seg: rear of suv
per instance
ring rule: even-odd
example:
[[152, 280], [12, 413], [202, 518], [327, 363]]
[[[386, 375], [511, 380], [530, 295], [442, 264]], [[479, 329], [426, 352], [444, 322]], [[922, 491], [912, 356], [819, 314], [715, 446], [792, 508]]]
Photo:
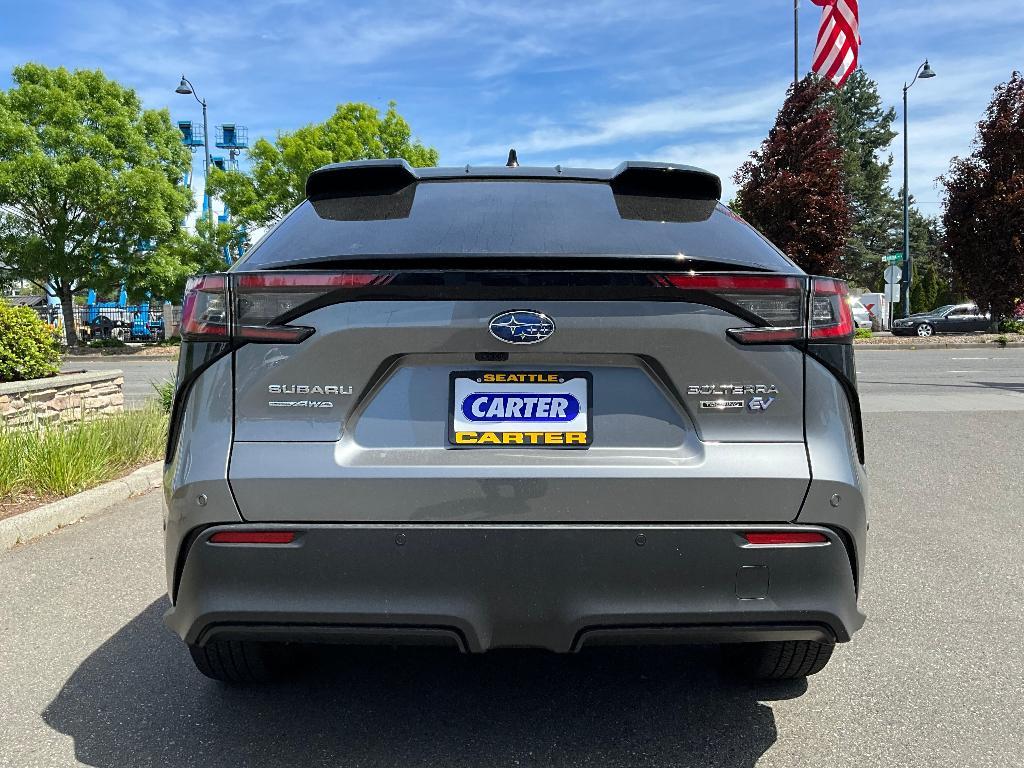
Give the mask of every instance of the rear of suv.
[[866, 542], [863, 442], [852, 349], [853, 321], [843, 282], [807, 275], [720, 202], [720, 179], [692, 166], [628, 162], [613, 170], [482, 167], [414, 169], [400, 159], [328, 165], [309, 176], [306, 199], [227, 272], [192, 279], [183, 306], [181, 352], [164, 475], [168, 624], [188, 646], [199, 670], [213, 678], [240, 683], [265, 678], [288, 642], [443, 643], [470, 653], [506, 646], [569, 652], [608, 643], [721, 643], [730, 669], [753, 676], [783, 678], [814, 674], [865, 621], [857, 606]]

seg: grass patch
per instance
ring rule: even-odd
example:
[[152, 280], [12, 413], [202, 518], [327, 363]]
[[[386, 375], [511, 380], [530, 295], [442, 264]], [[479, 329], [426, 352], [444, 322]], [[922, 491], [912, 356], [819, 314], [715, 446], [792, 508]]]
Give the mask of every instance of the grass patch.
[[0, 500], [10, 497], [19, 490], [22, 484], [24, 446], [26, 439], [24, 433], [5, 429], [0, 426]]
[[855, 328], [855, 338], [860, 339], [868, 339], [872, 338], [872, 330], [865, 328]]
[[175, 391], [175, 380], [167, 379], [159, 382], [150, 382], [157, 395], [157, 400], [164, 413], [169, 414], [172, 409]]
[[0, 427], [0, 503], [9, 503], [21, 496], [39, 497], [68, 496], [122, 475], [135, 467], [162, 457], [166, 436], [167, 416], [156, 404], [99, 419], [41, 426], [35, 429], [14, 430]]

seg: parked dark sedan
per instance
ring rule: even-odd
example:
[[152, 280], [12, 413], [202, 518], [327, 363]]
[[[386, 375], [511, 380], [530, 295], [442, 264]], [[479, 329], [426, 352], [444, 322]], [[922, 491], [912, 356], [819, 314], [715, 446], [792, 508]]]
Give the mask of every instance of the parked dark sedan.
[[987, 330], [991, 322], [988, 316], [980, 312], [975, 304], [958, 304], [956, 305], [945, 305], [928, 312], [915, 314], [893, 322], [892, 333], [899, 336], [914, 335], [929, 337], [936, 333], [963, 333]]

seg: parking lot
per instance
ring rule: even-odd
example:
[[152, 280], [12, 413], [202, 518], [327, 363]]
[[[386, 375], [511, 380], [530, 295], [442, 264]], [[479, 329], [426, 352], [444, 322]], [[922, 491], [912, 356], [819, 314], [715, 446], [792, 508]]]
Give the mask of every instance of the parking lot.
[[[714, 648], [603, 649], [566, 658], [515, 650], [474, 657], [416, 650], [354, 651], [323, 649], [287, 682], [256, 689], [228, 689], [201, 677], [159, 618], [166, 608], [158, 494], [151, 494], [0, 556], [0, 670], [0, 766], [57, 766], [450, 766], [1019, 766], [1024, 764], [1024, 655], [1020, 640], [1024, 603], [1023, 525], [1024, 349], [857, 352], [871, 479], [871, 534], [863, 604], [869, 620], [852, 644], [840, 647], [824, 672], [803, 682], [757, 685], [736, 683], [717, 672]], [[134, 388], [151, 369], [125, 368]]]
[[123, 370], [125, 379], [124, 386], [125, 403], [129, 408], [140, 405], [146, 400], [155, 396], [154, 385], [175, 377], [177, 368], [177, 359], [118, 356], [107, 358], [85, 357], [70, 357], [65, 359], [61, 369], [63, 373], [86, 369], [92, 371]]

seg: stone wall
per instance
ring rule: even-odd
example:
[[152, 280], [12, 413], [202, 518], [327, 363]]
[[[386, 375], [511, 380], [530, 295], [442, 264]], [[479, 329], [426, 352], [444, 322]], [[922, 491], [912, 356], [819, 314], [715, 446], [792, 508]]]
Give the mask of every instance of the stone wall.
[[69, 421], [122, 411], [124, 407], [123, 384], [123, 372], [119, 370], [98, 372], [86, 372], [63, 374], [53, 377], [20, 382], [0, 383], [0, 422], [9, 426], [22, 426], [37, 423], [50, 423], [58, 421]]

